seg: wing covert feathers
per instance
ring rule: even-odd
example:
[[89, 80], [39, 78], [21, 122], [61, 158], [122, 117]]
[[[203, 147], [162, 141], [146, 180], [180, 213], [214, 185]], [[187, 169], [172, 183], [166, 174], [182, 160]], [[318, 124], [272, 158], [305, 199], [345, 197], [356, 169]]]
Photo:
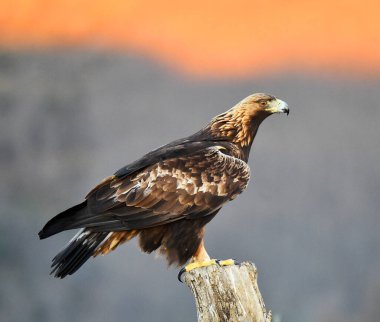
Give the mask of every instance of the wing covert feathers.
[[87, 200], [89, 210], [92, 215], [84, 218], [79, 222], [83, 226], [90, 227], [94, 230], [105, 231], [114, 231], [140, 229], [153, 227], [182, 219], [191, 219], [204, 216], [220, 208], [226, 202], [233, 199], [244, 190], [248, 182], [250, 173], [248, 165], [240, 159], [224, 154], [216, 148], [208, 148], [193, 155], [174, 158], [161, 161], [142, 170], [131, 176], [120, 179], [116, 177], [111, 177], [100, 185], [88, 195]]

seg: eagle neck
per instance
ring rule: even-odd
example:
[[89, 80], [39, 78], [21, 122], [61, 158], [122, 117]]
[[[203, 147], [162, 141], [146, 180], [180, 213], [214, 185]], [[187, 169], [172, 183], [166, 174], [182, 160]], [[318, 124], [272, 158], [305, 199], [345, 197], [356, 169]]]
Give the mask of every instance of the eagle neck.
[[206, 128], [215, 139], [224, 140], [234, 143], [242, 152], [243, 158], [247, 162], [251, 147], [261, 122], [268, 116], [261, 113], [256, 113], [244, 104], [238, 104], [238, 105], [214, 118]]

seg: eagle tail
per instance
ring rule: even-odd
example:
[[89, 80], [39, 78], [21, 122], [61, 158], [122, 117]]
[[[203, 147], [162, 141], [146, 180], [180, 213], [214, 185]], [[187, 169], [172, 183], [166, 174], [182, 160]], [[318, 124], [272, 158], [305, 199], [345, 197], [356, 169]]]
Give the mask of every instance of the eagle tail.
[[104, 243], [107, 239], [109, 232], [93, 232], [87, 229], [82, 229], [73, 237], [65, 248], [55, 256], [53, 260], [51, 265], [52, 269], [51, 274], [58, 278], [63, 278], [74, 273], [95, 253], [96, 249]]
[[38, 234], [40, 239], [44, 239], [49, 237], [62, 231], [74, 228], [73, 225], [75, 222], [77, 217], [83, 213], [85, 213], [87, 209], [87, 201], [85, 201], [68, 209], [60, 213], [47, 222], [43, 228]]

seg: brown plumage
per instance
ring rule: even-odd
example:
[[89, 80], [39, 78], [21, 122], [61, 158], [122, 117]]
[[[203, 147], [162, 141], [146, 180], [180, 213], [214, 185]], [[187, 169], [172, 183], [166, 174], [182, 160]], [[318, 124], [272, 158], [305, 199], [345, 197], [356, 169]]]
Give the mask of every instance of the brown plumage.
[[289, 113], [286, 103], [268, 94], [255, 94], [248, 97], [226, 112], [214, 118], [204, 129], [189, 137], [175, 141], [149, 153], [135, 162], [124, 167], [111, 176], [105, 179], [88, 194], [84, 202], [69, 209], [51, 219], [39, 233], [40, 238], [45, 238], [64, 230], [82, 228], [63, 251], [54, 258], [52, 266], [55, 276], [62, 278], [73, 273], [90, 257], [108, 253], [120, 245], [138, 236], [142, 251], [149, 253], [157, 250], [166, 257], [169, 264], [175, 263], [181, 265], [190, 260], [195, 261], [205, 260], [209, 258], [203, 244], [204, 226], [212, 219], [225, 203], [237, 197], [247, 186], [250, 175], [250, 170], [247, 164], [250, 148], [261, 122], [271, 114], [279, 112]]

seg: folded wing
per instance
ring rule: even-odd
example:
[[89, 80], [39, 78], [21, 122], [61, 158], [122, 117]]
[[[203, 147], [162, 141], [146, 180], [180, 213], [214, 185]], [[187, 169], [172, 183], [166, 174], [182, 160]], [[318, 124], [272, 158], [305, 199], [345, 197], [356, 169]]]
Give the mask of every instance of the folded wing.
[[240, 160], [222, 153], [217, 147], [209, 147], [190, 155], [181, 156], [160, 161], [128, 176], [121, 177], [111, 176], [87, 195], [87, 205], [88, 211], [78, 216], [73, 228], [84, 227], [91, 227], [91, 231], [114, 231], [149, 228], [182, 219], [192, 219], [206, 216], [218, 209], [227, 201], [232, 199], [244, 189], [249, 179], [249, 169], [246, 163]]

